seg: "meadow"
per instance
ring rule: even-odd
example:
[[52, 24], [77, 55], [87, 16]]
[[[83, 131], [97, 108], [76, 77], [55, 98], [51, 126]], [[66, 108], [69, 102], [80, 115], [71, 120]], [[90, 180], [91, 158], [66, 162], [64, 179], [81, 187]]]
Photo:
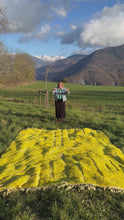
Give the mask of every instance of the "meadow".
[[[22, 129], [31, 128], [41, 128], [50, 130], [54, 129], [75, 128], [89, 128], [103, 131], [110, 139], [110, 141], [124, 153], [124, 87], [113, 87], [91, 86], [72, 84], [65, 84], [65, 87], [70, 89], [71, 94], [67, 97], [68, 99], [66, 105], [66, 118], [62, 123], [55, 120], [54, 98], [51, 93], [52, 90], [57, 84], [49, 81], [47, 86], [49, 94], [49, 108], [45, 109], [44, 106], [44, 93], [41, 97], [42, 105], [40, 105], [40, 99], [39, 90], [45, 90], [45, 82], [36, 82], [30, 85], [20, 86], [13, 88], [0, 88], [0, 154], [2, 154], [15, 138]], [[44, 191], [37, 191], [29, 193], [21, 192], [14, 192], [5, 196], [1, 193], [0, 200], [0, 219], [54, 219], [123, 219], [124, 213], [124, 194], [108, 192], [102, 190], [90, 191], [86, 190], [81, 192], [76, 190], [67, 192], [64, 189], [60, 190], [54, 186], [54, 187]]]

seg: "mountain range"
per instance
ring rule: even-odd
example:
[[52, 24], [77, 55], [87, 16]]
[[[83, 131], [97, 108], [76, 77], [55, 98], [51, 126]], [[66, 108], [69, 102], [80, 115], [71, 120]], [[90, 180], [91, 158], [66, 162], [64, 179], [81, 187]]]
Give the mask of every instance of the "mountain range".
[[62, 59], [57, 60], [54, 62], [49, 64], [49, 66], [42, 66], [38, 68], [37, 67], [36, 78], [38, 80], [45, 80], [46, 71], [48, 70], [48, 80], [50, 81], [54, 81], [56, 82], [63, 79], [64, 78], [66, 78], [68, 82], [74, 83], [96, 85], [115, 86], [119, 86], [123, 85], [124, 81], [124, 45], [120, 45], [122, 46], [110, 47], [109, 47], [102, 49], [97, 50], [87, 56], [79, 54], [75, 55]]
[[[37, 67], [36, 75], [36, 79], [39, 80], [45, 80], [46, 78], [46, 72], [48, 67], [48, 80], [51, 81], [56, 81], [56, 79], [62, 71], [66, 70], [67, 69], [78, 62], [84, 57], [85, 57], [85, 55], [77, 54], [75, 55], [70, 56], [66, 58], [61, 59], [63, 58], [57, 60], [54, 62], [49, 62], [49, 60], [44, 64], [46, 65], [41, 65], [38, 69]], [[48, 64], [50, 65], [47, 65]]]
[[56, 60], [60, 60], [66, 58], [62, 56], [50, 56], [44, 55], [42, 56], [33, 56], [33, 58], [36, 63], [36, 68], [41, 68], [39, 67], [47, 65], [48, 62], [49, 64], [55, 62]]

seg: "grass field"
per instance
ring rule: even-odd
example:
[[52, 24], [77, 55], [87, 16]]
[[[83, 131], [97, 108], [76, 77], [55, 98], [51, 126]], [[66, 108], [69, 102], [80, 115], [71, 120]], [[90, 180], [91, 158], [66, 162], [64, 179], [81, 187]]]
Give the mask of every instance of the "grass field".
[[[40, 99], [39, 90], [44, 90], [45, 86], [45, 82], [37, 82], [33, 84], [25, 86], [20, 86], [13, 88], [6, 89], [0, 88], [0, 153], [1, 155], [22, 129], [31, 128], [57, 129], [58, 128], [90, 128], [103, 131], [110, 139], [113, 144], [124, 152], [124, 87], [113, 87], [91, 86], [71, 84], [65, 84], [65, 87], [70, 89], [71, 94], [67, 97], [68, 99], [66, 106], [66, 119], [61, 123], [57, 123], [55, 117], [54, 102], [54, 98], [51, 94], [51, 90], [56, 87], [56, 83], [48, 82], [49, 100], [49, 109], [44, 109], [44, 98], [42, 94], [42, 107], [40, 104]], [[123, 219], [124, 213], [124, 195], [108, 193], [102, 191], [101, 193], [97, 191], [93, 192], [71, 192], [67, 196], [67, 192], [54, 190], [54, 188], [50, 192], [29, 194], [21, 193], [13, 193], [4, 198], [1, 196], [0, 202], [1, 210], [5, 210], [0, 212], [0, 219], [68, 219]], [[33, 199], [35, 202], [36, 209], [34, 212], [32, 205]], [[47, 217], [44, 211], [39, 212], [44, 208], [48, 214]], [[60, 199], [60, 195], [62, 195], [62, 199]], [[75, 202], [77, 205], [75, 210]], [[46, 201], [44, 204], [44, 197]]]

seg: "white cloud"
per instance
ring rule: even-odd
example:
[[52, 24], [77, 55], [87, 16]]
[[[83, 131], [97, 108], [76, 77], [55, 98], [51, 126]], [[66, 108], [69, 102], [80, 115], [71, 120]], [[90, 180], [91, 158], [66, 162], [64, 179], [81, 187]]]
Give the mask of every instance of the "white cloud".
[[[8, 20], [9, 24], [8, 31], [12, 33], [19, 33], [23, 34], [19, 41], [24, 42], [36, 38], [44, 40], [46, 40], [53, 35], [56, 36], [60, 36], [64, 35], [64, 31], [62, 34], [61, 29], [58, 34], [56, 33], [55, 35], [55, 29], [52, 29], [51, 34], [52, 35], [49, 34], [50, 30], [50, 26], [49, 26], [54, 19], [58, 16], [64, 18], [66, 18], [71, 6], [71, 2], [72, 3], [82, 2], [86, 0], [0, 0], [0, 5], [5, 8], [6, 8], [6, 16]], [[73, 31], [75, 29], [74, 25], [73, 27]], [[38, 29], [41, 27], [41, 30]]]
[[124, 4], [117, 4], [111, 8], [105, 7], [101, 13], [97, 13], [91, 21], [85, 25], [80, 36], [80, 41], [78, 42], [80, 46], [80, 47], [84, 47], [91, 46], [91, 47], [98, 46], [104, 47], [109, 46], [115, 46], [124, 43]]
[[88, 47], [89, 48], [97, 48], [111, 46], [115, 46], [119, 45], [124, 44], [124, 4], [116, 4], [116, 5], [110, 8], [109, 7], [105, 7], [102, 11], [94, 15], [94, 16], [89, 22], [84, 24], [85, 25], [77, 28], [75, 26], [71, 25], [71, 28], [69, 32], [62, 35], [61, 36], [61, 43], [64, 44], [69, 44], [76, 43], [79, 47], [84, 49]]
[[40, 31], [35, 33], [30, 33], [32, 32], [26, 33], [21, 37], [19, 41], [21, 42], [25, 42], [35, 38], [46, 41], [48, 40], [48, 35], [49, 37], [48, 33], [49, 33], [51, 29], [49, 25], [47, 24], [46, 24], [42, 26]]
[[71, 31], [67, 33], [64, 33], [61, 38], [61, 43], [64, 44], [71, 44], [75, 42], [79, 42], [80, 40], [80, 36], [82, 28], [81, 27], [77, 28], [73, 28], [75, 29], [71, 28]]
[[42, 4], [40, 0], [0, 0], [1, 5], [4, 7], [6, 7], [6, 15], [8, 19], [9, 23], [9, 31], [14, 32], [22, 32], [27, 33], [34, 30], [39, 23], [45, 20], [49, 20], [52, 19], [52, 14], [47, 9], [47, 5], [43, 4]]
[[8, 18], [9, 24], [9, 30], [10, 32], [27, 33], [35, 30], [36, 27], [43, 22], [45, 22], [53, 20], [55, 15], [58, 15], [65, 18], [67, 15], [69, 8], [69, 7], [72, 2], [76, 2], [85, 1], [83, 0], [35, 0], [0, 0], [0, 5], [5, 8], [6, 8], [6, 17]]
[[[61, 17], [65, 18], [69, 9], [69, 5], [73, 0], [58, 0], [60, 1], [54, 0], [0, 0], [0, 5], [5, 8], [6, 8], [6, 17], [8, 18], [9, 24], [9, 30], [10, 32], [27, 33], [35, 30], [36, 27], [43, 22], [44, 23], [48, 22], [53, 20], [55, 15], [61, 16]], [[75, 0], [73, 1], [75, 2], [80, 0]]]
[[43, 38], [45, 35], [49, 33], [51, 28], [50, 27], [48, 24], [44, 24], [46, 25], [42, 26], [40, 31], [37, 35], [39, 38]]
[[57, 7], [52, 7], [53, 12], [54, 12], [58, 15], [63, 16], [61, 17], [66, 17], [67, 16], [67, 12], [63, 6], [58, 7], [56, 8]]
[[65, 35], [65, 32], [63, 31], [58, 31], [56, 34], [56, 36], [61, 37]]
[[71, 3], [81, 2], [88, 1], [86, 0], [27, 0], [0, 0], [0, 5], [7, 8], [6, 13], [9, 23], [9, 32], [22, 33], [22, 37], [19, 42], [27, 41], [36, 38], [46, 40], [53, 35], [57, 37], [61, 38], [61, 44], [71, 44], [76, 43], [79, 47], [84, 49], [88, 47], [98, 47], [115, 46], [124, 43], [124, 4], [117, 4], [110, 8], [106, 7], [100, 12], [95, 14], [93, 18], [87, 23], [82, 26], [78, 27], [70, 23], [70, 30], [68, 27], [68, 32], [66, 32], [60, 28], [57, 30], [55, 27], [55, 23], [53, 28], [50, 27], [52, 21], [58, 16], [64, 18], [66, 18], [70, 9]]
[[71, 24], [70, 27], [72, 30], [76, 30], [77, 28], [75, 25]]

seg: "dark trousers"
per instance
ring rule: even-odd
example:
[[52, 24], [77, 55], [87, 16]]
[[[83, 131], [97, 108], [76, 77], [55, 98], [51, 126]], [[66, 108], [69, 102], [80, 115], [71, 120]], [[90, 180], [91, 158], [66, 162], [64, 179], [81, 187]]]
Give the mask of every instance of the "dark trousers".
[[65, 108], [65, 102], [62, 101], [64, 100], [59, 100], [55, 101], [55, 109], [56, 117], [57, 119], [61, 118], [65, 118], [66, 117]]

